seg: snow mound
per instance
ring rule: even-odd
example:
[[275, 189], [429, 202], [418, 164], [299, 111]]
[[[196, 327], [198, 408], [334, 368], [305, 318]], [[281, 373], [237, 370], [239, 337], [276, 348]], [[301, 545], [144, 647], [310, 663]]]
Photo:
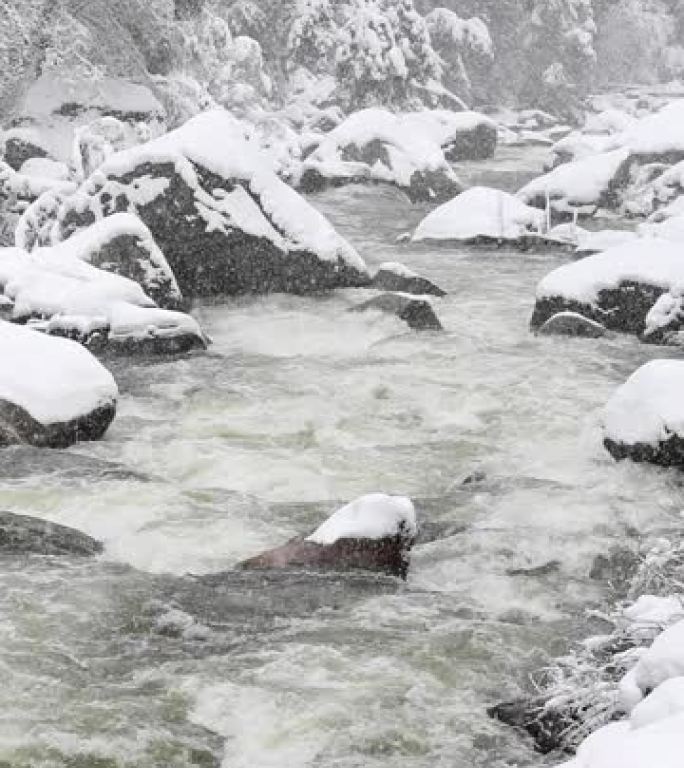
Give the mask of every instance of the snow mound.
[[331, 545], [341, 539], [380, 539], [399, 535], [408, 538], [414, 538], [417, 532], [415, 509], [409, 498], [376, 493], [363, 496], [338, 510], [312, 534], [306, 540], [321, 545]]
[[651, 156], [660, 156], [670, 154], [684, 153], [684, 100], [677, 100], [671, 102], [654, 114], [646, 116], [624, 134], [624, 144], [634, 155]]
[[505, 192], [485, 187], [475, 187], [467, 190], [430, 213], [418, 226], [412, 238], [414, 242], [459, 240], [466, 241], [487, 238], [497, 240], [516, 240], [524, 234], [540, 231], [544, 225], [545, 218], [543, 212], [526, 205], [515, 197]]
[[4, 361], [12, 362], [3, 366], [0, 375], [0, 400], [7, 401], [25, 410], [31, 417], [42, 425], [61, 424], [83, 417], [100, 408], [113, 405], [118, 398], [118, 390], [112, 375], [85, 349], [70, 340], [49, 338], [26, 328], [0, 320], [0, 353]]

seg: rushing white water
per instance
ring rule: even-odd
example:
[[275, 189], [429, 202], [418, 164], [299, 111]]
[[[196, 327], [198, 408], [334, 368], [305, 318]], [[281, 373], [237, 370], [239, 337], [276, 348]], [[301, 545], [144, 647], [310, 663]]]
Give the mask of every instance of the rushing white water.
[[[14, 768], [213, 765], [216, 758], [227, 768], [416, 768], [542, 765], [523, 738], [486, 718], [486, 706], [518, 691], [526, 672], [580, 633], [579, 612], [606, 599], [606, 586], [589, 580], [592, 558], [629, 537], [652, 534], [680, 524], [681, 492], [675, 475], [654, 468], [614, 463], [601, 447], [597, 418], [608, 396], [640, 363], [664, 353], [625, 337], [597, 341], [536, 338], [527, 330], [537, 279], [569, 257], [493, 251], [418, 248], [393, 242], [422, 215], [399, 197], [379, 190], [346, 190], [329, 193], [315, 201], [372, 264], [398, 259], [450, 292], [436, 307], [446, 333], [412, 334], [398, 319], [346, 311], [364, 293], [346, 292], [320, 298], [272, 297], [196, 307], [196, 314], [215, 341], [208, 355], [151, 364], [127, 360], [112, 364], [123, 395], [117, 418], [105, 441], [59, 454], [9, 451], [0, 470], [0, 507], [71, 525], [106, 541], [106, 555], [95, 563], [28, 561], [4, 563], [0, 571], [0, 757]], [[200, 588], [174, 577], [227, 570], [241, 559], [315, 527], [339, 503], [371, 490], [411, 495], [425, 526], [444, 535], [416, 548], [407, 585], [381, 581], [296, 581], [283, 587], [272, 580], [246, 577]], [[552, 562], [558, 564], [535, 576], [516, 572]], [[463, 486], [461, 481], [477, 469], [487, 479]]]

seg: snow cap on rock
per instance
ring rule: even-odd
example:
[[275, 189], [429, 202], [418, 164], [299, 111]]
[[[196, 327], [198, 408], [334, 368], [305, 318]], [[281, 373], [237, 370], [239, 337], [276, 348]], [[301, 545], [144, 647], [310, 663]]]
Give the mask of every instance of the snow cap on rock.
[[408, 497], [391, 496], [380, 493], [373, 493], [359, 498], [338, 510], [312, 534], [306, 540], [321, 545], [331, 545], [341, 539], [379, 539], [401, 535], [411, 538], [415, 537], [417, 530], [416, 516], [413, 504]]

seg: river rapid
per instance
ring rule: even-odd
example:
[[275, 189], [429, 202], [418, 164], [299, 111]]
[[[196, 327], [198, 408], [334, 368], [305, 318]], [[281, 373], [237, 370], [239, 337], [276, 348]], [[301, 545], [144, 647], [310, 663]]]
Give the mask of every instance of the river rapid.
[[[371, 264], [399, 260], [449, 291], [435, 306], [446, 332], [417, 334], [387, 315], [346, 312], [364, 293], [347, 291], [320, 298], [277, 296], [195, 306], [194, 312], [214, 341], [209, 353], [174, 361], [109, 361], [122, 392], [117, 418], [104, 441], [57, 453], [11, 448], [0, 462], [0, 507], [73, 526], [105, 541], [105, 555], [93, 562], [33, 558], [0, 563], [0, 767], [7, 768], [168, 768], [221, 765], [236, 768], [503, 768], [547, 765], [517, 733], [488, 719], [485, 707], [519, 692], [527, 674], [585, 633], [585, 609], [607, 605], [611, 586], [588, 578], [593, 559], [611, 547], [681, 528], [682, 491], [675, 475], [656, 468], [614, 463], [602, 448], [598, 420], [608, 396], [640, 363], [667, 353], [622, 336], [596, 341], [533, 337], [528, 328], [537, 280], [570, 258], [567, 254], [530, 255], [512, 251], [417, 247], [395, 242], [426, 213], [387, 189], [346, 188], [312, 199]], [[390, 579], [240, 575], [201, 579], [319, 524], [337, 505], [372, 490], [412, 496], [424, 531], [405, 586]], [[506, 150], [493, 162], [461, 169], [465, 179], [512, 188], [541, 169], [539, 152]]]

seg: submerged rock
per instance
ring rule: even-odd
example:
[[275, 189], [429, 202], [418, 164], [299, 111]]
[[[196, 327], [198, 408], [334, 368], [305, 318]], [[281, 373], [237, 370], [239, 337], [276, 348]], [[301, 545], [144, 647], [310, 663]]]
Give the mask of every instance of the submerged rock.
[[431, 295], [443, 297], [448, 294], [431, 281], [419, 275], [401, 264], [393, 262], [387, 262], [380, 265], [372, 280], [370, 287], [381, 290], [400, 292], [418, 295]]
[[0, 511], [0, 554], [9, 555], [29, 554], [91, 556], [101, 553], [103, 549], [102, 543], [74, 529], [36, 518], [3, 511]]
[[606, 330], [604, 326], [577, 313], [565, 311], [555, 314], [540, 327], [538, 333], [541, 335], [557, 335], [587, 338], [599, 338], [606, 335]]
[[360, 498], [337, 511], [310, 536], [297, 538], [280, 547], [243, 562], [239, 567], [245, 570], [280, 569], [331, 570], [338, 571], [361, 570], [378, 572], [405, 578], [408, 572], [410, 552], [417, 534], [415, 511], [411, 501], [403, 497], [393, 497], [382, 494], [371, 494]]
[[37, 447], [64, 448], [79, 441], [101, 439], [115, 416], [118, 390], [111, 374], [83, 347], [68, 340], [50, 338], [25, 328], [0, 321], [0, 354], [5, 362], [0, 375], [0, 447], [24, 442]]
[[394, 315], [406, 323], [412, 330], [443, 330], [443, 327], [429, 301], [408, 294], [392, 293], [386, 293], [371, 299], [351, 309], [356, 312], [374, 310]]

